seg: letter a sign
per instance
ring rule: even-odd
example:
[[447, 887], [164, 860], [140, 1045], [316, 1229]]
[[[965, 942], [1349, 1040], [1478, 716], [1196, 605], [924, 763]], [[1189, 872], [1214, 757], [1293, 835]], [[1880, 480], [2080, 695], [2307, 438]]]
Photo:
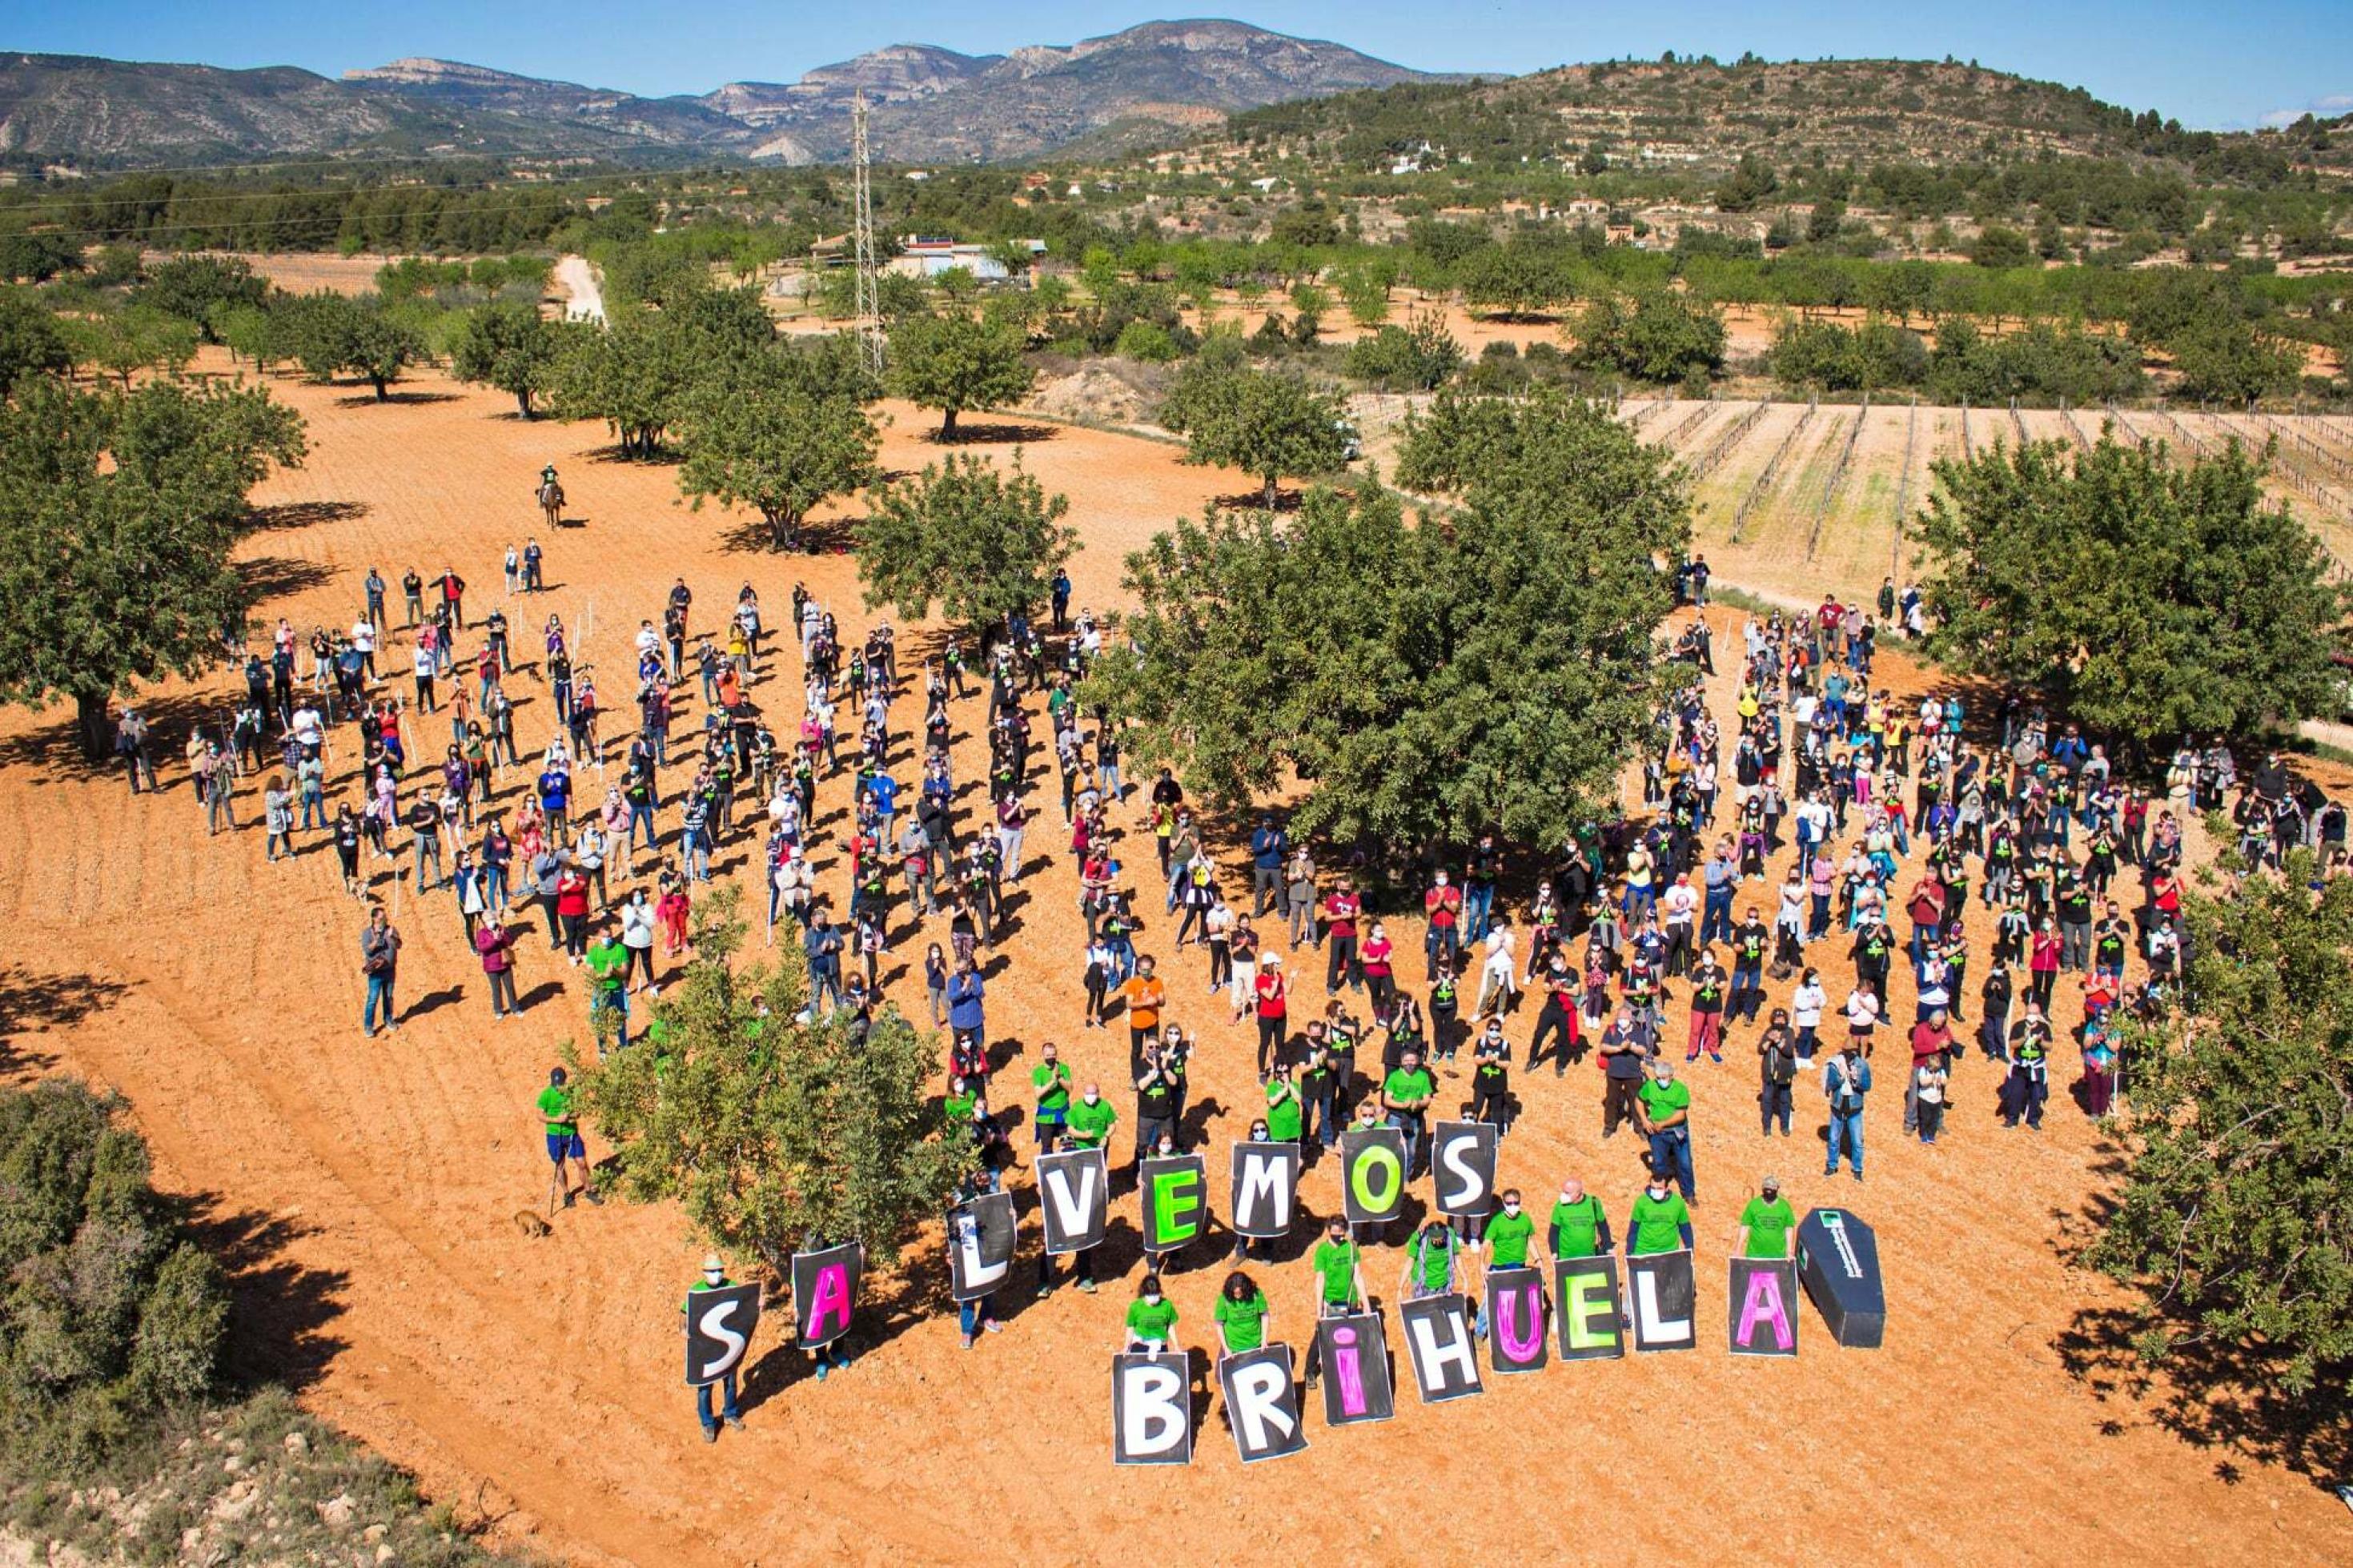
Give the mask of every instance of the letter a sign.
[[719, 1383], [742, 1363], [759, 1317], [761, 1288], [755, 1283], [689, 1292], [686, 1314], [686, 1381], [690, 1385], [702, 1386]]
[[862, 1249], [856, 1242], [812, 1253], [796, 1253], [790, 1260], [797, 1344], [811, 1350], [830, 1344], [849, 1331], [862, 1271]]
[[1113, 1357], [1114, 1463], [1120, 1465], [1188, 1465], [1192, 1456], [1190, 1387], [1186, 1360], [1183, 1356], [1124, 1353]]

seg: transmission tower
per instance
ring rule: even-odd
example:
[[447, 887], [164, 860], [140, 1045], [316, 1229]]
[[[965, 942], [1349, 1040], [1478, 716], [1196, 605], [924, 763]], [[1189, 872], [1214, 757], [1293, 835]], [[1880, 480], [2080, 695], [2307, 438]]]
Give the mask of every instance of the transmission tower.
[[856, 268], [855, 310], [860, 353], [871, 373], [881, 374], [883, 358], [871, 202], [867, 107], [861, 88], [853, 98], [854, 263]]

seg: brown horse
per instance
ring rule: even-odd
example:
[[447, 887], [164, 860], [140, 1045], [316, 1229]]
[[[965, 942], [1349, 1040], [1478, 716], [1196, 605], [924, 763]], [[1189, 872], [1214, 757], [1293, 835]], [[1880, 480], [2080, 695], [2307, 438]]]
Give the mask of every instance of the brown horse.
[[560, 484], [552, 479], [543, 483], [536, 491], [536, 500], [543, 511], [545, 526], [552, 531], [562, 527], [565, 493]]

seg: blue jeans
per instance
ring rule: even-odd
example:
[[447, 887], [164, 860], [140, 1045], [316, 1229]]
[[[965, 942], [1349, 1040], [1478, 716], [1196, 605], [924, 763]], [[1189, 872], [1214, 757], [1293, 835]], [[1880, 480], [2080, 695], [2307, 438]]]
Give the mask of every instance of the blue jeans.
[[968, 1339], [979, 1333], [984, 1323], [994, 1321], [994, 1314], [990, 1308], [989, 1298], [957, 1303], [961, 1332]]
[[822, 969], [812, 969], [810, 1005], [814, 1007], [830, 999], [830, 1005], [839, 1006], [842, 1001], [841, 978], [838, 963], [829, 963]]
[[1703, 946], [1717, 941], [1730, 942], [1733, 933], [1731, 884], [1726, 884], [1720, 889], [1712, 889], [1706, 894], [1698, 942]]
[[721, 1413], [713, 1414], [712, 1384], [699, 1385], [696, 1390], [699, 1418], [705, 1431], [715, 1434], [719, 1428], [722, 1415], [728, 1420], [739, 1420], [737, 1373], [731, 1370], [717, 1386], [722, 1390]]
[[1672, 1176], [1687, 1203], [1695, 1199], [1695, 1178], [1687, 1129], [1679, 1126], [1650, 1134], [1651, 1166], [1654, 1174]]
[[1861, 1111], [1844, 1114], [1833, 1112], [1830, 1121], [1827, 1173], [1835, 1173], [1842, 1146], [1850, 1156], [1853, 1171], [1860, 1175], [1863, 1163], [1863, 1117]]
[[1386, 1118], [1386, 1125], [1401, 1131], [1403, 1137], [1406, 1172], [1409, 1176], [1415, 1169], [1419, 1140], [1419, 1119], [1392, 1110]]
[[380, 1005], [384, 1025], [388, 1027], [395, 1023], [396, 1010], [394, 998], [394, 974], [388, 973], [365, 975], [366, 989], [363, 1016], [364, 1032], [372, 1037], [375, 1033], [378, 1010]]
[[649, 849], [658, 848], [658, 835], [653, 806], [649, 804], [632, 804], [630, 807], [626, 848], [633, 853], [637, 846], [638, 829], [642, 826], [645, 835], [646, 847]]
[[301, 796], [301, 826], [306, 831], [315, 826], [325, 829], [329, 825], [329, 819], [324, 808], [322, 795], [306, 789]]
[[1461, 938], [1465, 943], [1480, 942], [1487, 932], [1494, 895], [1493, 885], [1465, 884], [1463, 891]]

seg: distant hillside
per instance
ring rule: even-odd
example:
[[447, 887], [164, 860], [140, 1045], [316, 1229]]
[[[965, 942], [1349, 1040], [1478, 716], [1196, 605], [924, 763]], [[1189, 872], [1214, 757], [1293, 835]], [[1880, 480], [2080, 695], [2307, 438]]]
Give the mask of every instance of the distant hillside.
[[1029, 159], [1118, 124], [1120, 146], [1169, 141], [1219, 125], [1226, 113], [1284, 100], [1434, 79], [1328, 42], [1297, 39], [1231, 21], [1155, 22], [1069, 46], [1035, 46], [978, 58], [921, 44], [894, 45], [782, 83], [743, 79], [698, 97], [654, 99], [423, 57], [348, 72], [340, 82], [291, 68], [246, 70], [27, 54], [0, 56], [0, 159], [18, 167], [50, 163], [116, 168], [373, 152], [617, 156], [734, 156], [805, 163], [846, 157], [853, 95], [866, 91], [878, 157], [914, 164]]
[[1480, 165], [1543, 162], [1719, 175], [1750, 153], [1770, 163], [1945, 163], [2038, 156], [2140, 156], [2178, 160], [2215, 179], [2263, 174], [2243, 161], [2275, 163], [2282, 174], [2297, 150], [2262, 137], [2186, 131], [2151, 110], [2137, 114], [2075, 89], [1948, 61], [1837, 60], [1774, 63], [1749, 58], [1729, 65], [1696, 59], [1567, 66], [1496, 83], [1418, 84], [1253, 110], [1232, 117], [1226, 137], [1250, 154], [1298, 150], [1334, 168], [1388, 169], [1399, 162]]

